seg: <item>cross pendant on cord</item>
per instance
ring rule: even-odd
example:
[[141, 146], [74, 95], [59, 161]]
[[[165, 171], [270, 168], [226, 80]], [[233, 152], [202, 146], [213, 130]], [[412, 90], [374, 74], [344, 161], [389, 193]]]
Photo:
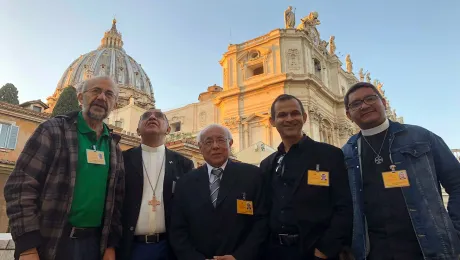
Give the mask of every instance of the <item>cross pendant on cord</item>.
[[156, 200], [156, 196], [155, 195], [151, 198], [153, 199], [149, 201], [148, 204], [152, 206], [152, 211], [155, 212], [156, 210], [156, 206], [160, 205], [161, 204], [160, 201]]
[[383, 161], [383, 157], [379, 155], [376, 157], [375, 156], [375, 160], [374, 160], [376, 164], [381, 164]]

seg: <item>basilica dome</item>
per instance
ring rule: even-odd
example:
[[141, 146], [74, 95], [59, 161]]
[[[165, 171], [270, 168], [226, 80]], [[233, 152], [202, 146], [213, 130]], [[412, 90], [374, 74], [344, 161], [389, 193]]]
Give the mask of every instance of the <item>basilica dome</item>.
[[136, 62], [132, 57], [127, 54], [123, 48], [123, 42], [121, 33], [116, 29], [116, 20], [114, 19], [112, 23], [112, 27], [109, 31], [105, 32], [99, 47], [95, 50], [80, 56], [80, 57], [71, 63], [62, 76], [57, 85], [55, 93], [47, 99], [49, 107], [48, 112], [52, 110], [60, 94], [65, 87], [70, 86], [76, 87], [79, 83], [94, 76], [102, 76], [104, 75], [112, 77], [118, 84], [120, 88], [120, 96], [117, 104], [119, 108], [129, 104], [131, 96], [133, 97], [136, 105], [146, 109], [154, 106], [155, 102], [152, 85], [148, 76], [139, 63]]

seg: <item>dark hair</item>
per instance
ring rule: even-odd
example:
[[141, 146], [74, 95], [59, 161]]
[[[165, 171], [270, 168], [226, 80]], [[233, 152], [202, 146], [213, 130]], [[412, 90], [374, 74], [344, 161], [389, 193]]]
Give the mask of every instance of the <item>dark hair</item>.
[[271, 118], [274, 119], [275, 117], [275, 104], [279, 101], [283, 101], [295, 99], [298, 102], [301, 109], [302, 114], [306, 114], [305, 110], [301, 101], [296, 97], [292, 95], [286, 94], [281, 94], [274, 100], [271, 106]]
[[358, 82], [350, 87], [346, 93], [344, 97], [344, 103], [346, 110], [348, 110], [349, 100], [349, 95], [358, 90], [362, 88], [369, 88], [373, 90], [379, 97], [381, 99], [383, 99], [383, 97], [376, 87], [372, 84], [367, 82]]

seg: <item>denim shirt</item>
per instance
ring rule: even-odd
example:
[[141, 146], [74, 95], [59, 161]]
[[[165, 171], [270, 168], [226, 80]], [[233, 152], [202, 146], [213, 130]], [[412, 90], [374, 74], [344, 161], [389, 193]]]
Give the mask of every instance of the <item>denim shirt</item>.
[[[390, 157], [397, 170], [406, 170], [411, 186], [401, 188], [416, 236], [425, 259], [435, 260], [443, 260], [460, 259], [460, 164], [444, 141], [438, 136], [422, 127], [394, 122], [390, 121], [389, 132], [389, 147]], [[364, 210], [360, 159], [359, 154], [359, 146], [361, 134], [360, 133], [351, 137], [342, 149], [345, 157], [354, 207], [354, 221], [352, 247], [357, 260], [365, 259], [369, 248]], [[447, 211], [444, 206], [441, 193], [441, 184], [449, 195]]]

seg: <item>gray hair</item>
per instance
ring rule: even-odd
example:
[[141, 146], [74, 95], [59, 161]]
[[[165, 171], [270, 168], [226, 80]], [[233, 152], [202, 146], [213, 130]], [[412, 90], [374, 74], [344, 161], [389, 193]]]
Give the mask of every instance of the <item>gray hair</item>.
[[77, 94], [80, 93], [82, 93], [87, 90], [89, 83], [94, 81], [101, 80], [109, 80], [114, 90], [115, 95], [118, 96], [119, 91], [119, 87], [118, 86], [115, 82], [112, 77], [108, 76], [96, 76], [79, 83], [76, 87]]
[[218, 124], [211, 124], [207, 126], [200, 131], [197, 136], [197, 142], [200, 143], [205, 132], [212, 128], [218, 128], [222, 129], [225, 133], [228, 140], [228, 141], [233, 140], [231, 133], [228, 128], [225, 127]]

